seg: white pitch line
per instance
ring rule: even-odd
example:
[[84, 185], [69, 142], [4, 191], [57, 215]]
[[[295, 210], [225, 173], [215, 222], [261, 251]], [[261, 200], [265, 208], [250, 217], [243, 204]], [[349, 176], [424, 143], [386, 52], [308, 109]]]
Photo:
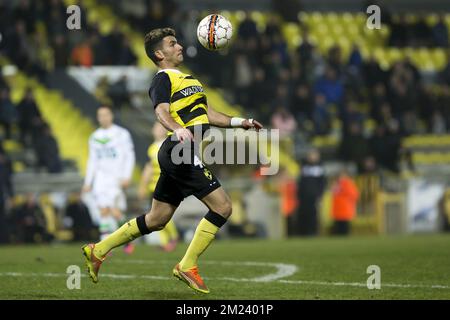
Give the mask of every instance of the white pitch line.
[[[216, 265], [241, 266], [252, 267], [256, 266], [261, 267], [271, 267], [276, 269], [276, 273], [271, 273], [266, 275], [253, 278], [220, 278], [224, 280], [237, 281], [262, 282], [269, 282], [274, 281], [291, 276], [298, 271], [298, 267], [292, 264], [276, 263], [263, 262], [245, 261], [213, 261], [209, 260], [207, 261], [203, 261], [202, 264]], [[157, 260], [159, 261], [151, 260], [128, 260], [124, 259], [122, 260], [115, 260], [115, 262], [124, 263], [140, 264], [169, 263], [173, 263], [173, 261], [163, 260]]]
[[[347, 282], [328, 282], [320, 281], [298, 280], [278, 280], [277, 282], [283, 283], [294, 284], [303, 284], [336, 286], [342, 286], [363, 287], [367, 287], [367, 283]], [[444, 285], [435, 285], [413, 284], [401, 284], [381, 283], [381, 288], [385, 287], [400, 288], [417, 288], [440, 289], [450, 289], [450, 286]]]
[[[327, 282], [321, 281], [299, 280], [276, 280], [271, 282], [287, 284], [293, 284], [300, 285], [304, 284], [309, 285], [332, 286], [341, 286], [358, 287], [367, 288], [367, 283], [347, 282]], [[133, 279], [138, 279], [161, 280], [166, 281], [174, 278], [169, 277], [146, 275], [113, 274], [102, 274], [101, 277], [120, 280]], [[61, 273], [30, 273], [8, 272], [0, 273], [0, 277], [4, 276], [9, 277], [61, 277], [65, 278], [69, 274]], [[384, 284], [381, 284], [381, 287], [402, 288], [414, 288], [437, 289], [450, 289], [450, 286], [444, 285], [435, 285], [413, 284], [395, 284], [388, 283]], [[259, 282], [254, 279], [239, 278], [213, 278], [205, 277], [205, 279], [212, 280], [240, 282]], [[86, 278], [86, 275], [82, 274], [81, 277]]]

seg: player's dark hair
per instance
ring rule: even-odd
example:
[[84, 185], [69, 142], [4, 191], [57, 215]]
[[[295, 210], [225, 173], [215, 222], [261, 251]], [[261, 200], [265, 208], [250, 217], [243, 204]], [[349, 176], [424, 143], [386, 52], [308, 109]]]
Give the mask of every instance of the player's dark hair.
[[107, 109], [112, 113], [114, 113], [112, 107], [108, 105], [102, 105], [98, 107], [97, 111], [103, 108]]
[[161, 44], [163, 39], [167, 36], [176, 36], [175, 30], [171, 28], [157, 28], [159, 29], [154, 29], [145, 35], [145, 50], [148, 57], [157, 65], [159, 61], [154, 52], [161, 48]]

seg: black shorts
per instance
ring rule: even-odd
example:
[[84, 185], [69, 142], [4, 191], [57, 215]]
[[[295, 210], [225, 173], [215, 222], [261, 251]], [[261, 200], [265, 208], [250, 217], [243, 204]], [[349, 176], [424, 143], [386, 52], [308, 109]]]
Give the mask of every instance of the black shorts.
[[[174, 205], [178, 206], [183, 199], [188, 196], [193, 195], [199, 199], [201, 199], [221, 186], [219, 181], [203, 163], [199, 161], [199, 156], [198, 147], [193, 142], [187, 145], [187, 149], [183, 149], [178, 155], [182, 156], [187, 153], [186, 157], [190, 160], [176, 165], [172, 159], [172, 151], [179, 142], [171, 140], [169, 136], [162, 144], [158, 153], [158, 159], [161, 170], [161, 173], [153, 194], [154, 199]], [[197, 161], [194, 161], [196, 156]]]

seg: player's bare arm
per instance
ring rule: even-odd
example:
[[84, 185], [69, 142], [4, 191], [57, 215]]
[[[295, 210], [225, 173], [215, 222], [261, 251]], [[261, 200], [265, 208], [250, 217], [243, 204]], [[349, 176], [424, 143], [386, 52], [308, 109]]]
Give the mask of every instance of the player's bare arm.
[[184, 128], [173, 119], [170, 114], [169, 110], [170, 104], [168, 103], [160, 103], [155, 109], [155, 113], [157, 117], [159, 122], [168, 130], [174, 132], [179, 141], [183, 142], [185, 141], [189, 141], [193, 140], [193, 136], [190, 130]]
[[211, 125], [224, 128], [235, 127], [240, 127], [247, 130], [254, 127], [257, 131], [263, 128], [262, 124], [257, 121], [253, 119], [233, 118], [215, 110], [209, 104], [208, 109], [208, 113], [207, 113], [209, 121]]

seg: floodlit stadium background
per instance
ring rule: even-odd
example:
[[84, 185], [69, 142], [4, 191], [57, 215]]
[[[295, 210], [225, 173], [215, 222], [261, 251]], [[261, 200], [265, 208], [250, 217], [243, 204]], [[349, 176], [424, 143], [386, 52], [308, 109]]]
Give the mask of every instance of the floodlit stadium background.
[[[224, 113], [260, 119], [266, 127], [280, 129], [280, 172], [273, 176], [261, 176], [257, 165], [211, 165], [231, 196], [233, 203], [233, 216], [220, 235], [220, 239], [247, 238], [280, 239], [301, 234], [300, 208], [309, 198], [301, 194], [317, 187], [317, 181], [303, 181], [304, 189], [298, 188], [305, 156], [313, 149], [319, 150], [326, 179], [324, 192], [311, 197], [317, 201], [318, 227], [311, 234], [326, 238], [332, 233], [334, 184], [341, 169], [347, 168], [360, 193], [355, 216], [351, 221], [351, 236], [444, 233], [450, 229], [450, 4], [443, 1], [364, 1], [298, 0], [268, 1], [145, 0], [23, 1], [0, 1], [0, 132], [1, 137], [0, 172], [2, 199], [0, 219], [0, 243], [11, 244], [38, 243], [64, 243], [97, 238], [95, 225], [98, 214], [88, 196], [82, 196], [89, 208], [94, 226], [74, 238], [74, 227], [84, 223], [67, 213], [67, 206], [79, 200], [88, 155], [87, 140], [96, 127], [95, 113], [98, 106], [106, 103], [114, 108], [117, 122], [130, 130], [136, 147], [137, 163], [133, 184], [127, 192], [130, 218], [148, 209], [148, 201], [137, 200], [137, 187], [146, 156], [155, 117], [147, 91], [156, 69], [144, 53], [143, 34], [155, 27], [173, 26], [184, 49], [185, 59], [184, 71], [193, 73], [205, 86], [209, 103]], [[210, 52], [201, 47], [196, 38], [196, 27], [201, 18], [213, 12], [221, 13], [233, 23], [233, 42], [226, 51]], [[197, 222], [207, 210], [198, 200], [189, 198], [184, 201], [174, 219], [184, 238], [189, 239]], [[66, 7], [75, 3], [81, 7], [81, 30], [68, 30]], [[368, 29], [366, 9], [370, 3], [381, 7], [381, 29]], [[41, 116], [40, 122], [32, 115], [25, 115], [23, 99], [27, 90], [31, 90]], [[27, 229], [25, 216], [28, 209], [38, 213]], [[146, 241], [156, 245], [158, 237], [150, 237]]]

